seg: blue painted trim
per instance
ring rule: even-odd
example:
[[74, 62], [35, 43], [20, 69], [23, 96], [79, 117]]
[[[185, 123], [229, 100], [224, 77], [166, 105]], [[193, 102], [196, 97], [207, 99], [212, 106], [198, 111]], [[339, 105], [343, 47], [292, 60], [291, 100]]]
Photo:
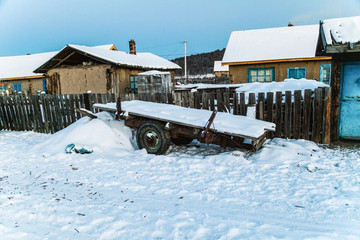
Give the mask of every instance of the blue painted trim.
[[12, 85], [13, 91], [20, 92], [24, 91], [23, 90], [22, 85], [22, 83], [13, 83]]
[[[287, 71], [287, 78], [291, 78], [289, 76], [289, 70], [305, 70], [305, 79], [306, 77], [307, 71], [306, 67], [290, 67], [292, 68], [288, 68]], [[298, 79], [297, 77], [296, 79]]]
[[338, 118], [338, 123], [337, 130], [338, 128], [337, 135], [338, 140], [340, 137], [340, 133], [341, 115], [341, 100], [343, 92], [344, 76], [344, 66], [347, 65], [360, 65], [360, 62], [345, 62], [341, 63], [340, 80], [340, 90], [339, 101]]
[[[257, 71], [256, 80], [257, 83], [258, 81], [258, 71], [261, 70], [272, 70], [272, 82], [275, 81], [275, 67], [268, 67], [266, 68], [248, 68], [248, 83], [249, 83], [253, 82], [251, 80], [251, 76], [250, 71], [255, 70]], [[265, 78], [266, 78], [266, 74], [265, 73]], [[266, 83], [266, 79], [265, 80]]]

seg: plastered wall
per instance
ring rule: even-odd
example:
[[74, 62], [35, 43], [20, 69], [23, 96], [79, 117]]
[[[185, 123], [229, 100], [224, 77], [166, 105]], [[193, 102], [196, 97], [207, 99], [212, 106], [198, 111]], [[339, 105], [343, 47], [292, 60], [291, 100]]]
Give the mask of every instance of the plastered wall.
[[302, 67], [306, 67], [306, 79], [314, 79], [319, 80], [320, 76], [320, 65], [325, 64], [331, 64], [331, 60], [324, 60], [320, 61], [315, 61], [293, 62], [274, 63], [260, 64], [242, 65], [234, 66], [229, 66], [230, 78], [230, 83], [248, 83], [248, 68], [264, 68], [275, 67], [275, 81], [282, 81], [287, 78], [287, 74], [288, 68]]

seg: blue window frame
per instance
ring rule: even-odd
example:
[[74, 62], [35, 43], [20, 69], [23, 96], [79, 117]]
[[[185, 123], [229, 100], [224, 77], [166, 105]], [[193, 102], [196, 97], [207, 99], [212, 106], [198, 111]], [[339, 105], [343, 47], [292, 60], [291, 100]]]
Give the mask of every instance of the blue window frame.
[[134, 94], [138, 93], [138, 86], [136, 78], [136, 76], [132, 75], [130, 77], [130, 93], [136, 93]]
[[0, 92], [5, 92], [6, 90], [6, 84], [5, 83], [1, 83], [0, 86]]
[[329, 85], [330, 85], [331, 79], [331, 64], [322, 64], [324, 65], [320, 65], [320, 82], [323, 82]]
[[287, 77], [287, 78], [291, 78], [296, 79], [306, 78], [306, 68], [302, 67], [300, 68], [288, 68]]
[[22, 83], [13, 83], [12, 86], [14, 92], [22, 92]]
[[248, 71], [248, 81], [249, 83], [256, 82], [270, 82], [274, 81], [274, 76], [275, 68], [273, 67], [269, 67], [271, 68], [249, 68]]

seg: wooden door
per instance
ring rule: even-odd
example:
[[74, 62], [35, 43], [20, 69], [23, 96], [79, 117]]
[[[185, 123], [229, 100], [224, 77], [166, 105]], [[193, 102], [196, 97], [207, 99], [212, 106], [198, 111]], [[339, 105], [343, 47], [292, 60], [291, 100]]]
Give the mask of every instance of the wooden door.
[[360, 62], [356, 62], [354, 63], [347, 63], [342, 65], [341, 87], [340, 94], [340, 100], [339, 129], [339, 138], [349, 139], [360, 140]]

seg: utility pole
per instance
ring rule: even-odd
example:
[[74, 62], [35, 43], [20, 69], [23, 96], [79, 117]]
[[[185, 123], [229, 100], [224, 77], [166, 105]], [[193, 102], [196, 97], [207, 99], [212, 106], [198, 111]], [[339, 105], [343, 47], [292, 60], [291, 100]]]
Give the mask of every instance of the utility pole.
[[186, 85], [188, 83], [187, 68], [187, 61], [186, 46], [187, 42], [185, 40], [184, 42], [184, 49], [185, 53], [184, 60], [184, 68], [185, 74], [184, 73], [185, 80]]

